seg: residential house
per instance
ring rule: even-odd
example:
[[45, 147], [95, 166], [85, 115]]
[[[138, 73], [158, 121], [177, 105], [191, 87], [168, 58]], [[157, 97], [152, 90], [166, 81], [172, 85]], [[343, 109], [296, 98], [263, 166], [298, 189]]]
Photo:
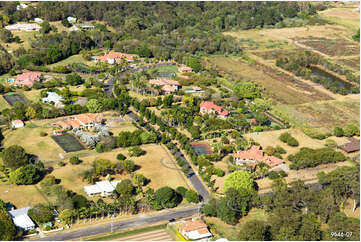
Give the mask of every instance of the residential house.
[[350, 138], [348, 138], [348, 140], [349, 142], [340, 146], [337, 147], [340, 149], [346, 153], [350, 153], [355, 152], [360, 150], [360, 140], [352, 137]]
[[39, 24], [43, 23], [44, 22], [43, 19], [39, 18], [35, 18], [34, 21]]
[[26, 72], [17, 76], [14, 82], [13, 81], [13, 85], [18, 86], [29, 86], [29, 87], [33, 86], [34, 82], [37, 81], [41, 81], [41, 76], [43, 75], [39, 72]]
[[59, 108], [63, 108], [64, 106], [64, 104], [62, 102], [63, 98], [55, 92], [47, 92], [47, 97], [42, 98], [42, 101], [43, 103], [54, 104], [55, 107]]
[[258, 163], [262, 162], [266, 164], [270, 167], [272, 168], [284, 163], [284, 160], [278, 158], [274, 156], [265, 156], [263, 150], [262, 152], [261, 146], [252, 146], [249, 150], [243, 151], [239, 151], [236, 153], [232, 154], [234, 161], [237, 165], [246, 165], [254, 167]]
[[69, 23], [73, 23], [72, 24], [77, 22], [77, 18], [75, 17], [68, 16], [67, 19]]
[[203, 222], [199, 220], [188, 220], [190, 221], [186, 221], [181, 227], [180, 225], [179, 232], [186, 238], [192, 240], [199, 240], [212, 237], [212, 235], [208, 229], [206, 224]]
[[106, 197], [111, 195], [115, 189], [117, 184], [121, 181], [119, 180], [115, 180], [117, 181], [104, 181], [96, 182], [95, 185], [85, 186], [84, 185], [84, 189], [88, 196], [95, 196], [99, 195], [103, 197]]
[[15, 9], [20, 10], [25, 9], [29, 6], [27, 4], [21, 3], [15, 7], [17, 8]]
[[21, 120], [13, 120], [12, 123], [12, 128], [19, 128], [24, 127], [24, 122]]
[[38, 24], [34, 23], [30, 24], [22, 24], [16, 23], [18, 24], [9, 25], [5, 26], [5, 29], [12, 31], [37, 31], [41, 28]]
[[222, 111], [222, 107], [214, 104], [212, 101], [202, 101], [200, 104], [200, 113], [201, 115], [208, 114], [213, 114], [223, 119], [224, 119], [229, 115], [228, 111]]
[[194, 70], [190, 67], [184, 66], [180, 66], [178, 69], [179, 72], [183, 73], [187, 72], [191, 72]]
[[99, 114], [88, 113], [84, 114], [80, 114], [71, 116], [67, 118], [51, 124], [54, 127], [60, 127], [63, 129], [70, 129], [74, 128], [83, 129], [89, 129], [93, 128], [96, 124], [102, 124], [103, 121], [102, 114]]
[[21, 208], [8, 211], [8, 212], [14, 223], [16, 227], [17, 227], [25, 231], [27, 231], [35, 229], [36, 225], [35, 224], [28, 215], [28, 211], [33, 207], [29, 206], [27, 207]]
[[174, 80], [172, 80], [165, 78], [160, 78], [158, 79], [153, 79], [149, 80], [149, 84], [152, 85], [156, 86], [160, 86], [163, 93], [168, 94], [172, 93], [178, 90], [179, 90], [180, 86], [179, 82]]
[[135, 61], [134, 60], [137, 56], [138, 55], [126, 54], [127, 53], [111, 52], [113, 53], [109, 53], [102, 56], [96, 57], [96, 59], [97, 61], [106, 62], [109, 64], [119, 63], [120, 62], [124, 60], [125, 60], [129, 62]]

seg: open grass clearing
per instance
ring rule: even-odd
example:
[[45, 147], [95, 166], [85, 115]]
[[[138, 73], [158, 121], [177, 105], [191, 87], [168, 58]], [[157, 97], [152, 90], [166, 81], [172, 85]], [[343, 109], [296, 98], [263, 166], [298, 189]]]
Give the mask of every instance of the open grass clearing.
[[57, 66], [63, 66], [70, 65], [74, 63], [82, 63], [87, 65], [91, 65], [95, 63], [95, 62], [85, 60], [82, 56], [81, 54], [76, 54], [78, 55], [73, 55], [65, 59], [55, 63], [46, 66], [50, 68], [55, 68]]
[[37, 31], [11, 31], [14, 37], [18, 36], [22, 41], [22, 43], [18, 43], [14, 42], [10, 43], [6, 43], [0, 42], [7, 50], [7, 51], [11, 53], [16, 50], [20, 47], [24, 47], [27, 50], [31, 48], [30, 42], [34, 37], [35, 35], [39, 35], [39, 32]]
[[7, 108], [11, 108], [11, 107], [8, 103], [4, 98], [2, 94], [0, 97], [0, 111], [1, 111]]
[[293, 79], [289, 76], [275, 70], [261, 63], [252, 65], [245, 62], [239, 59], [235, 58], [219, 56], [215, 56], [206, 60], [219, 69], [234, 77], [235, 79], [244, 80], [252, 80], [262, 85], [265, 89], [265, 95], [278, 103], [291, 104], [296, 104], [316, 101], [319, 100], [327, 100], [332, 98], [320, 92], [311, 86], [297, 80]]
[[343, 127], [350, 123], [358, 124], [360, 121], [360, 107], [359, 94], [351, 94], [353, 95], [342, 96], [336, 100], [322, 101], [297, 105], [277, 105], [273, 108], [275, 113], [298, 127], [309, 128], [313, 130], [324, 132], [330, 132], [337, 126]]
[[337, 8], [330, 8], [319, 12], [319, 15], [325, 19], [336, 23], [344, 26], [351, 29], [351, 30], [356, 31], [360, 26], [360, 14], [359, 9], [355, 8], [351, 8], [339, 7]]
[[20, 208], [28, 206], [33, 206], [38, 203], [43, 203], [47, 202], [43, 195], [38, 191], [36, 186], [34, 185], [17, 185], [4, 183], [0, 182], [0, 197], [3, 201], [12, 203], [14, 205], [18, 208]]

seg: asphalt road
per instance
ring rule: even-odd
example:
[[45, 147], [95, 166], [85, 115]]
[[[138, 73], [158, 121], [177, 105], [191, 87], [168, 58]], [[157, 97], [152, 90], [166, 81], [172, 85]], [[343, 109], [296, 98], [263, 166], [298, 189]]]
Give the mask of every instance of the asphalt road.
[[60, 232], [56, 234], [47, 236], [42, 238], [35, 238], [31, 240], [40, 241], [61, 241], [77, 239], [84, 237], [89, 236], [105, 233], [109, 233], [117, 230], [147, 225], [152, 224], [163, 221], [168, 221], [173, 219], [177, 219], [191, 216], [199, 212], [200, 205], [190, 208], [175, 210], [171, 210], [165, 213], [158, 214], [154, 215], [145, 215], [140, 214], [138, 218], [120, 221], [106, 224], [90, 226], [78, 230], [72, 231], [68, 231]]

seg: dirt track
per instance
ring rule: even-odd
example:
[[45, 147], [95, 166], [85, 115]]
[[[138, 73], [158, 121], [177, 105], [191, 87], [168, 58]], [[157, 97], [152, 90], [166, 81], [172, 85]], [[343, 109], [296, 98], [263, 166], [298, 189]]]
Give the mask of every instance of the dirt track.
[[173, 241], [173, 238], [169, 235], [165, 229], [159, 229], [161, 230], [157, 230], [143, 233], [127, 236], [114, 239], [111, 241]]

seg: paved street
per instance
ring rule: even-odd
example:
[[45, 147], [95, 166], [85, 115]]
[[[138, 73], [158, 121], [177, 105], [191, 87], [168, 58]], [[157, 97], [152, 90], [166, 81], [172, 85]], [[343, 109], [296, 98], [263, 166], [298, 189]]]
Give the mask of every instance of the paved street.
[[78, 239], [86, 236], [90, 236], [99, 234], [103, 233], [107, 233], [122, 229], [130, 228], [140, 226], [148, 225], [163, 221], [168, 221], [172, 219], [177, 219], [187, 217], [192, 215], [198, 213], [200, 205], [193, 207], [184, 209], [170, 210], [167, 212], [154, 215], [147, 215], [141, 214], [142, 217], [126, 220], [105, 224], [90, 226], [80, 229], [72, 231], [66, 231], [51, 235], [41, 238], [35, 238], [31, 240], [44, 241], [60, 241]]

